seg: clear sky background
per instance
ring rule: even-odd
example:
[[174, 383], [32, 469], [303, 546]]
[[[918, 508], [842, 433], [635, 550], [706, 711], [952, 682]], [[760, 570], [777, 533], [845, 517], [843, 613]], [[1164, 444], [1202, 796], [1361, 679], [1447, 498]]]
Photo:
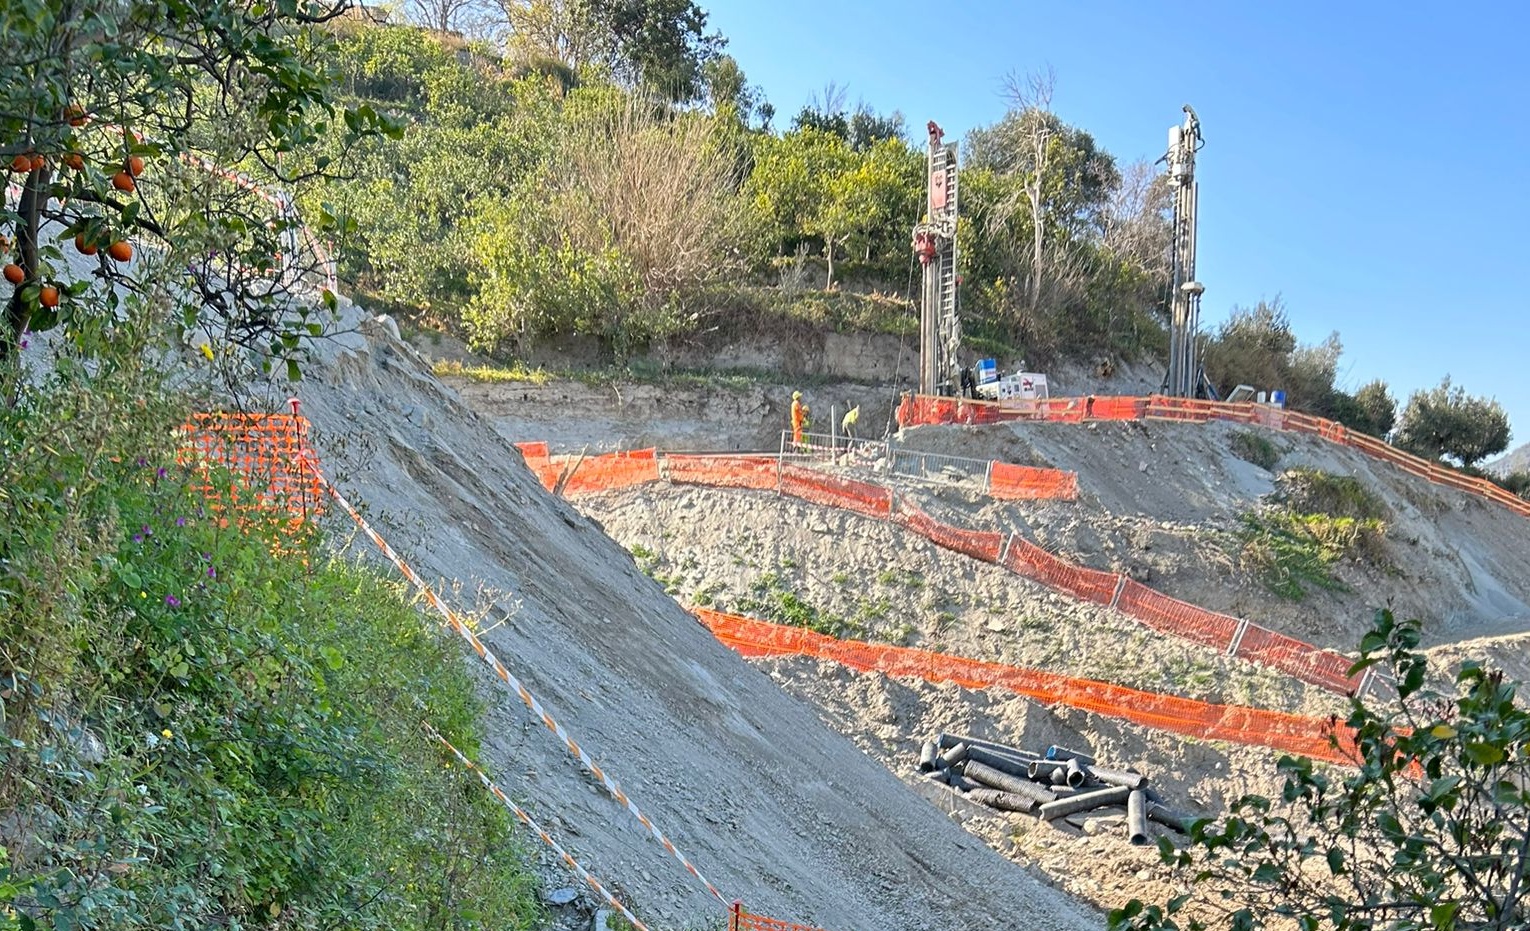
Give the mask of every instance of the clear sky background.
[[1122, 163], [1161, 155], [1184, 102], [1197, 108], [1206, 141], [1196, 169], [1201, 188], [1198, 277], [1205, 285], [1202, 326], [1215, 329], [1233, 307], [1281, 296], [1302, 343], [1318, 342], [1337, 329], [1344, 345], [1339, 382], [1351, 390], [1374, 377], [1386, 378], [1399, 400], [1449, 374], [1472, 393], [1496, 396], [1509, 411], [1517, 445], [1530, 437], [1530, 180], [1530, 4], [1382, 2], [1046, 2], [866, 0], [700, 0], [748, 77], [776, 105], [778, 129], [831, 80], [881, 112], [900, 110], [914, 130], [934, 118], [953, 139], [1004, 114], [1001, 83], [1006, 72], [1052, 67], [1058, 79], [1053, 109], [1066, 121], [1087, 130]]

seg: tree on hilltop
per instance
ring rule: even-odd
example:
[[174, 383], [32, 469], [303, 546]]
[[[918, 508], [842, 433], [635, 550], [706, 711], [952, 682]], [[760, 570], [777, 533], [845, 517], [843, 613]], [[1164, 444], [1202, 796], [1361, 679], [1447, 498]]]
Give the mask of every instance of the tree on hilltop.
[[1496, 400], [1469, 395], [1447, 375], [1437, 387], [1414, 392], [1397, 425], [1397, 445], [1414, 453], [1431, 458], [1451, 457], [1467, 468], [1507, 448], [1511, 438], [1507, 414]]

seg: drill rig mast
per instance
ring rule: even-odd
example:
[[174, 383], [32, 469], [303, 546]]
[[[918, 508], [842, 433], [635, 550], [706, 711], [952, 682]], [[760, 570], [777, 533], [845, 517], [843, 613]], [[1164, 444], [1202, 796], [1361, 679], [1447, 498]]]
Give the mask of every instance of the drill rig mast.
[[1194, 110], [1187, 104], [1183, 108], [1186, 115], [1183, 125], [1170, 127], [1168, 151], [1164, 158], [1168, 165], [1169, 182], [1174, 194], [1170, 308], [1171, 315], [1170, 355], [1164, 390], [1167, 395], [1177, 397], [1195, 397], [1201, 376], [1197, 356], [1197, 343], [1200, 303], [1204, 287], [1196, 278], [1197, 211], [1198, 187], [1194, 174], [1196, 154], [1203, 145], [1199, 120]]
[[957, 317], [956, 230], [958, 211], [958, 186], [957, 143], [942, 143], [943, 131], [932, 120], [927, 126], [929, 136], [927, 209], [924, 219], [914, 228], [912, 248], [922, 267], [919, 393], [925, 395], [953, 395], [959, 378], [960, 321]]

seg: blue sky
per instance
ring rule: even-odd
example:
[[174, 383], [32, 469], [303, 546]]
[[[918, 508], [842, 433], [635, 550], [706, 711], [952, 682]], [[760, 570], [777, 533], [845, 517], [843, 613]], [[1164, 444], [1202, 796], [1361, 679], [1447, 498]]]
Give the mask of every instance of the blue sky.
[[1053, 108], [1124, 162], [1162, 155], [1167, 131], [1188, 101], [1200, 114], [1207, 143], [1198, 163], [1201, 208], [1199, 277], [1204, 283], [1203, 324], [1214, 328], [1233, 307], [1280, 295], [1303, 342], [1316, 342], [1338, 329], [1345, 347], [1339, 382], [1351, 389], [1374, 377], [1386, 378], [1399, 400], [1449, 373], [1471, 392], [1498, 397], [1515, 423], [1515, 445], [1530, 440], [1530, 287], [1520, 280], [1530, 246], [1530, 64], [1525, 49], [1530, 7], [1513, 4], [1052, 2], [838, 2], [831, 0], [700, 0], [752, 83], [762, 86], [784, 123], [831, 80], [880, 111], [901, 110], [913, 128], [935, 118], [952, 137], [1002, 116], [1001, 80], [1007, 72], [1052, 66], [1058, 79]]

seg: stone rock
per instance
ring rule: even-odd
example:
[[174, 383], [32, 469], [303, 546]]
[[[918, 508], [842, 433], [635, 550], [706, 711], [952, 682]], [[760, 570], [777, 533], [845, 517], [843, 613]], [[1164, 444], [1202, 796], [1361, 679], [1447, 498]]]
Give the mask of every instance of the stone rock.
[[578, 896], [578, 891], [572, 887], [563, 887], [546, 892], [545, 899], [549, 904], [556, 905], [566, 905], [572, 903]]

